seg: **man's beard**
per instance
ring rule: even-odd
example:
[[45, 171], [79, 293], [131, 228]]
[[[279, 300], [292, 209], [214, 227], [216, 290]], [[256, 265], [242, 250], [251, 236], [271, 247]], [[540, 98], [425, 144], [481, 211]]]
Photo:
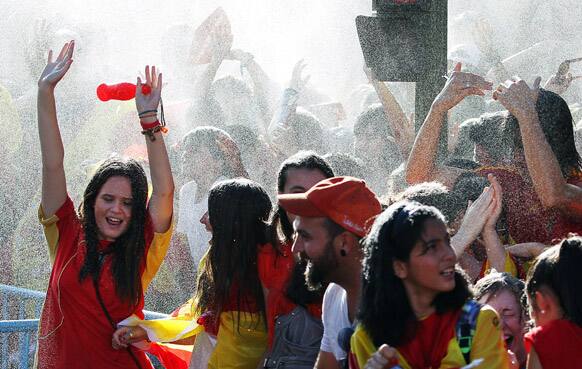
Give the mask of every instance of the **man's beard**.
[[333, 241], [330, 240], [325, 246], [324, 253], [322, 256], [317, 259], [312, 260], [307, 258], [306, 255], [302, 255], [302, 259], [307, 260], [307, 265], [305, 271], [305, 281], [307, 286], [310, 291], [317, 291], [319, 290], [330, 281], [330, 274], [337, 268], [338, 264], [337, 258], [334, 252], [333, 245]]

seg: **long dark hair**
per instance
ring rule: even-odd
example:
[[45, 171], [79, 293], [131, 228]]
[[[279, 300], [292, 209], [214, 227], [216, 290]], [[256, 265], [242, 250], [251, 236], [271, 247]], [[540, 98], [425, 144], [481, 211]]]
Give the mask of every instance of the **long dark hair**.
[[526, 284], [526, 290], [531, 302], [534, 301], [533, 297], [540, 288], [545, 286], [551, 289], [558, 299], [567, 319], [582, 327], [582, 286], [580, 283], [580, 265], [582, 265], [582, 238], [577, 236], [566, 239], [559, 245], [555, 246], [541, 254], [536, 260], [533, 266], [529, 269]]
[[265, 313], [264, 299], [257, 266], [257, 247], [268, 242], [268, 219], [272, 206], [269, 196], [260, 185], [248, 179], [239, 178], [219, 182], [212, 187], [209, 193], [208, 204], [209, 221], [212, 227], [212, 237], [208, 253], [204, 260], [198, 279], [195, 298], [199, 312], [212, 311], [217, 320], [233, 296], [233, 286], [236, 286], [236, 301], [237, 311], [249, 311], [255, 302], [261, 313]]
[[[280, 167], [277, 176], [277, 187], [278, 193], [283, 193], [287, 180], [287, 174], [290, 169], [297, 169], [318, 170], [322, 173], [324, 177], [329, 178], [334, 177], [334, 173], [331, 167], [324, 158], [312, 151], [301, 151], [285, 160]], [[277, 245], [281, 242], [285, 243], [291, 241], [293, 236], [293, 228], [284, 209], [277, 205], [270, 222], [272, 231], [270, 239], [273, 246]]]
[[100, 271], [100, 263], [98, 231], [95, 218], [95, 205], [96, 199], [103, 185], [112, 177], [118, 176], [127, 178], [131, 185], [132, 198], [131, 205], [132, 210], [131, 217], [127, 230], [110, 245], [111, 255], [113, 257], [112, 270], [117, 295], [124, 301], [131, 303], [134, 308], [138, 304], [143, 292], [140, 275], [140, 270], [143, 266], [145, 261], [145, 237], [144, 233], [147, 211], [146, 207], [148, 188], [146, 175], [142, 167], [133, 159], [112, 158], [107, 160], [99, 167], [89, 183], [84, 193], [83, 200], [79, 208], [80, 217], [85, 236], [86, 256], [79, 275], [79, 280], [83, 281], [87, 277], [97, 278]]
[[[536, 104], [536, 109], [541, 127], [545, 137], [553, 152], [560, 166], [563, 176], [567, 178], [572, 176], [573, 172], [581, 171], [582, 161], [579, 154], [576, 149], [574, 134], [574, 125], [572, 116], [569, 108], [564, 99], [557, 94], [541, 88], [539, 94]], [[514, 141], [514, 147], [523, 151], [523, 144], [520, 133], [518, 121], [513, 115], [509, 114], [506, 123], [506, 128], [512, 136]]]
[[[436, 208], [409, 201], [402, 201], [394, 204], [388, 208], [376, 219], [369, 235], [364, 242], [363, 279], [362, 295], [358, 317], [363, 326], [370, 335], [376, 347], [385, 343], [395, 347], [405, 343], [414, 336], [409, 333], [416, 327], [417, 319], [412, 309], [402, 280], [396, 276], [393, 266], [393, 261], [398, 260], [406, 262], [410, 259], [410, 253], [421, 236], [425, 221], [429, 219], [436, 219], [444, 222], [444, 217]], [[433, 302], [437, 313], [441, 313], [461, 308], [466, 301], [471, 295], [468, 282], [462, 273], [455, 271], [455, 288], [449, 292], [440, 293]]]

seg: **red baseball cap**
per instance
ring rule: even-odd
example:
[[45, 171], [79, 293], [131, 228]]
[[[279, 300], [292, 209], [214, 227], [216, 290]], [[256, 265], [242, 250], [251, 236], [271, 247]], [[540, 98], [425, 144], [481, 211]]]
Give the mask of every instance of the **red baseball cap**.
[[348, 176], [344, 177], [333, 177], [320, 181], [305, 193], [283, 194], [278, 195], [278, 202], [280, 206], [290, 213], [305, 217], [327, 217], [345, 229], [361, 237], [366, 235], [374, 219], [382, 210], [380, 202], [374, 193], [368, 188], [363, 180]]

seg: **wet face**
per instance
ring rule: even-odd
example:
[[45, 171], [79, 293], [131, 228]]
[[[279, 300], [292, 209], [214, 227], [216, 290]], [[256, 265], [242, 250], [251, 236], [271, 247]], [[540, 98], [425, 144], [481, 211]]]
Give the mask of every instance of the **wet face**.
[[[292, 168], [287, 170], [286, 179], [282, 194], [303, 193], [327, 177], [318, 169], [308, 169]], [[287, 213], [288, 218], [291, 224], [295, 221], [295, 215]]]
[[132, 214], [132, 197], [131, 184], [128, 178], [119, 176], [115, 176], [108, 179], [101, 188], [95, 201], [94, 212], [98, 233], [98, 237], [102, 240], [113, 241], [125, 233], [129, 226]]
[[483, 304], [488, 304], [497, 311], [502, 321], [504, 338], [507, 348], [516, 354], [519, 362], [524, 362], [526, 358], [525, 348], [523, 338], [525, 326], [525, 320], [522, 315], [522, 309], [515, 296], [511, 291], [504, 289], [493, 295], [489, 294], [485, 295], [478, 301]]
[[413, 248], [408, 262], [402, 263], [402, 267], [394, 269], [402, 271], [396, 274], [402, 279], [407, 289], [417, 295], [421, 295], [433, 297], [442, 292], [448, 292], [454, 289], [455, 285], [455, 268], [456, 258], [453, 250], [450, 245], [450, 239], [445, 225], [442, 221], [435, 219], [427, 219], [424, 223], [421, 236]]
[[301, 258], [307, 262], [305, 275], [307, 284], [310, 289], [319, 289], [325, 282], [333, 282], [333, 272], [337, 270], [338, 262], [334, 247], [333, 242], [325, 226], [326, 218], [297, 217], [294, 222], [295, 236], [292, 252], [299, 253]]

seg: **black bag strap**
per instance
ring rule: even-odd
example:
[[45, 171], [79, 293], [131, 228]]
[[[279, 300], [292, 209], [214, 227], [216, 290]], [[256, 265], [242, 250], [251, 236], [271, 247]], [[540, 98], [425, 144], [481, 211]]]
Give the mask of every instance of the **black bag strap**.
[[[92, 281], [93, 279], [93, 284], [96, 294], [98, 300], [102, 310], [110, 324], [114, 332], [117, 327], [110, 315], [105, 305], [101, 296], [98, 283], [98, 279], [101, 269], [101, 267], [105, 254], [101, 253], [99, 256], [99, 262], [97, 272], [93, 276]], [[142, 369], [142, 368], [130, 347], [128, 346], [126, 349], [132, 359], [138, 369]]]

